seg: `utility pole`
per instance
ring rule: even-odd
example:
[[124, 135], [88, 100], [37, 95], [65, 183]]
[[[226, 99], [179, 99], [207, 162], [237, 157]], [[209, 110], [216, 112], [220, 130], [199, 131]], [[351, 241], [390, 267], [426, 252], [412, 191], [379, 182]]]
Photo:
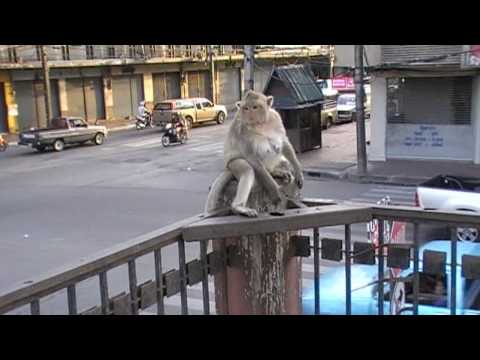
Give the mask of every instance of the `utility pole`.
[[366, 137], [364, 110], [364, 93], [363, 74], [364, 70], [363, 63], [363, 45], [355, 45], [355, 77], [356, 103], [356, 117], [357, 139], [357, 167], [359, 175], [366, 175], [367, 171]]
[[43, 72], [44, 88], [45, 107], [46, 111], [46, 118], [47, 126], [51, 125], [50, 124], [52, 114], [51, 101], [51, 97], [50, 78], [49, 73], [48, 60], [45, 45], [41, 45], [41, 59]]
[[212, 96], [212, 102], [215, 103], [217, 102], [216, 95], [216, 82], [215, 71], [214, 54], [212, 45], [207, 45], [208, 57], [208, 58], [210, 73], [211, 90]]
[[254, 55], [255, 45], [244, 45], [244, 90], [245, 92], [249, 90], [254, 90]]

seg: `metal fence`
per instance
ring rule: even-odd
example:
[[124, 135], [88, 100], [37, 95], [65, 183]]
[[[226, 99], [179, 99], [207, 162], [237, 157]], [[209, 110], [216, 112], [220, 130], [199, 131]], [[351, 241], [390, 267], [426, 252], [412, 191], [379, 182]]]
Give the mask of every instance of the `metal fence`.
[[[202, 283], [202, 302], [204, 314], [210, 314], [210, 292], [208, 278], [224, 268], [228, 260], [225, 253], [207, 252], [207, 240], [220, 241], [226, 238], [276, 232], [297, 231], [308, 229], [313, 231], [314, 282], [314, 292], [315, 314], [321, 314], [320, 301], [320, 258], [341, 262], [345, 268], [345, 314], [352, 314], [352, 263], [376, 264], [378, 271], [376, 283], [377, 289], [378, 314], [385, 314], [385, 300], [384, 284], [391, 280], [384, 276], [387, 267], [399, 267], [398, 263], [413, 262], [413, 275], [408, 279], [399, 278], [398, 281], [411, 281], [413, 288], [413, 304], [409, 310], [414, 314], [418, 314], [419, 302], [419, 249], [418, 226], [427, 222], [453, 227], [480, 227], [480, 216], [471, 213], [428, 211], [407, 207], [328, 202], [316, 199], [305, 199], [286, 211], [284, 216], [261, 216], [257, 218], [246, 218], [227, 215], [228, 211], [222, 210], [215, 213], [195, 216], [129, 241], [73, 264], [0, 292], [0, 314], [13, 313], [19, 308], [29, 305], [31, 314], [43, 314], [41, 301], [60, 291], [66, 291], [65, 301], [68, 306], [68, 314], [138, 314], [149, 308], [156, 307], [156, 314], [165, 314], [164, 298], [180, 294], [181, 314], [189, 314], [189, 308], [187, 292], [189, 287]], [[385, 242], [383, 227], [384, 221], [401, 221], [413, 224], [413, 238], [409, 244], [396, 245]], [[76, 290], [78, 283], [91, 278], [98, 278], [99, 304], [84, 310], [78, 307]], [[351, 242], [351, 228], [352, 224], [365, 224], [377, 219], [379, 227], [379, 239], [376, 245], [363, 242]], [[455, 236], [451, 241], [449, 295], [450, 314], [457, 314], [457, 300], [456, 296], [458, 263], [457, 258], [457, 240]], [[122, 266], [128, 267], [128, 291], [112, 296], [107, 274]], [[153, 261], [149, 266], [154, 269], [154, 278], [138, 284], [137, 269], [139, 258], [147, 254], [153, 255]], [[178, 269], [163, 271], [161, 250], [169, 246], [175, 246], [178, 251]], [[471, 256], [461, 264], [461, 273], [471, 279], [480, 279], [480, 257]], [[320, 239], [322, 228], [340, 225], [344, 227], [344, 237], [340, 239]], [[199, 256], [187, 262], [185, 245], [193, 242], [199, 246]]]

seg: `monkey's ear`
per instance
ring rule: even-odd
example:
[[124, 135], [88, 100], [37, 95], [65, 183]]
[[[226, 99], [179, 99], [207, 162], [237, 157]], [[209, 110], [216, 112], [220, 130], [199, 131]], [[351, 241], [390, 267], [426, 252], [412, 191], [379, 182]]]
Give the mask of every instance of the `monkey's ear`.
[[242, 108], [241, 107], [241, 101], [237, 101], [235, 104], [235, 105], [237, 108], [238, 109]]
[[270, 108], [271, 107], [273, 106], [273, 102], [274, 100], [273, 96], [267, 96], [267, 104]]

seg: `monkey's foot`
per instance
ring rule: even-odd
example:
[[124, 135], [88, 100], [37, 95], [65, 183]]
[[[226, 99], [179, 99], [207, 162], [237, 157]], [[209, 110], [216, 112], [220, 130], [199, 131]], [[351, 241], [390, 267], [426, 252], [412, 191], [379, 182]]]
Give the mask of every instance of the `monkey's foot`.
[[237, 214], [240, 215], [250, 217], [256, 217], [258, 216], [258, 212], [256, 210], [243, 206], [232, 206], [232, 211]]

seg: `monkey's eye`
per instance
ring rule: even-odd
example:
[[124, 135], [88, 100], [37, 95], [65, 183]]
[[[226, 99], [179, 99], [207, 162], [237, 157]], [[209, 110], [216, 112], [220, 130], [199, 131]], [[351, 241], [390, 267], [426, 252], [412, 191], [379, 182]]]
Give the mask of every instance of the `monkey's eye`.
[[257, 110], [258, 108], [259, 107], [255, 105], [252, 107], [253, 110]]
[[248, 111], [249, 110], [248, 106], [244, 106], [244, 110]]

